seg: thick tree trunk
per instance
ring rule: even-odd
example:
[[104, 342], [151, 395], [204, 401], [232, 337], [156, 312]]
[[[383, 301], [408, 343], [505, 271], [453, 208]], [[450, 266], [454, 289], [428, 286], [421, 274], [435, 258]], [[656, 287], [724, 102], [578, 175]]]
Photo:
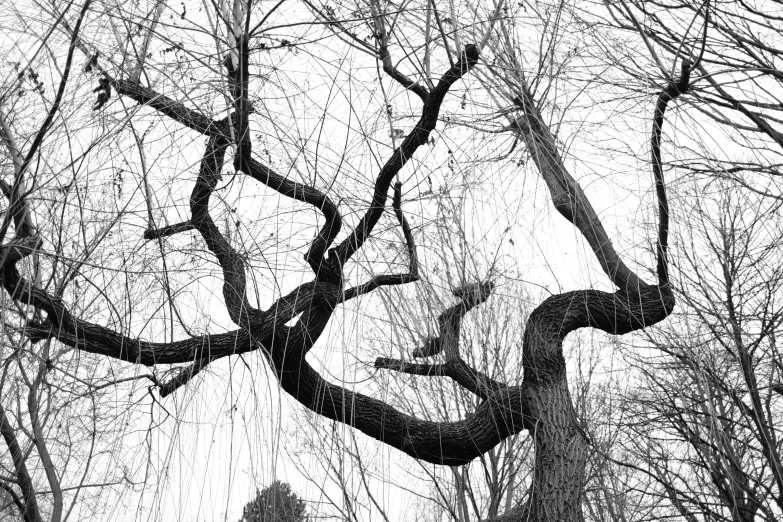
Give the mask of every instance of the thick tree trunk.
[[525, 386], [525, 397], [533, 423], [529, 430], [535, 441], [535, 468], [529, 503], [519, 520], [552, 521], [582, 521], [581, 499], [588, 448], [586, 438], [579, 427], [565, 376], [553, 385], [542, 384]]

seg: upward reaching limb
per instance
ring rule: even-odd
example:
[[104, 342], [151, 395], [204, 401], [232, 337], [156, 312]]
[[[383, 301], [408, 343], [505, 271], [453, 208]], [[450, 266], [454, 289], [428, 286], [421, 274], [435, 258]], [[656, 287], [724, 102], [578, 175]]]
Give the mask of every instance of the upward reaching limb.
[[555, 209], [578, 229], [590, 246], [605, 273], [619, 289], [631, 291], [645, 287], [646, 283], [627, 267], [614, 248], [605, 228], [582, 189], [566, 168], [556, 142], [542, 116], [525, 82], [521, 80], [516, 87], [514, 102], [522, 113], [516, 121], [521, 135], [541, 176], [548, 186]]
[[369, 237], [384, 211], [389, 189], [395, 176], [413, 155], [417, 148], [426, 143], [430, 133], [436, 126], [441, 105], [447, 93], [453, 84], [467, 73], [478, 62], [479, 52], [476, 46], [471, 44], [466, 47], [457, 64], [447, 70], [429, 96], [423, 107], [421, 116], [415, 127], [406, 137], [398, 148], [393, 151], [392, 156], [383, 167], [377, 177], [370, 206], [351, 235], [336, 247], [336, 260], [341, 266], [345, 264]]
[[586, 290], [555, 295], [546, 300], [532, 312], [527, 322], [523, 344], [524, 394], [536, 448], [536, 464], [532, 490], [523, 512], [515, 515], [530, 520], [581, 520], [581, 500], [588, 449], [588, 442], [579, 424], [569, 392], [562, 342], [569, 333], [579, 328], [592, 327], [617, 335], [647, 327], [665, 319], [674, 308], [674, 297], [668, 278], [666, 254], [669, 215], [660, 157], [660, 133], [666, 104], [687, 90], [689, 66], [685, 66], [680, 78], [671, 82], [662, 92], [653, 117], [653, 171], [659, 208], [657, 263], [658, 284], [653, 286], [646, 283], [626, 265], [612, 245], [606, 230], [582, 189], [566, 168], [555, 139], [540, 112], [539, 101], [534, 98], [520, 65], [514, 59], [514, 50], [508, 37], [505, 46], [494, 50], [499, 62], [489, 81], [513, 103], [517, 111], [511, 126], [525, 143], [540, 175], [549, 188], [554, 206], [584, 237], [604, 272], [618, 289], [615, 293]]

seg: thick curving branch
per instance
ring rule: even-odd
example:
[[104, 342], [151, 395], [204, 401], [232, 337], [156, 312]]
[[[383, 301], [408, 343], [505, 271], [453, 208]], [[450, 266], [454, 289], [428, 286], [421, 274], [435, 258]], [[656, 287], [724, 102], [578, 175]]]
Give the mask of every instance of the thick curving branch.
[[516, 126], [524, 141], [541, 176], [549, 188], [554, 206], [558, 212], [576, 227], [587, 241], [597, 258], [604, 272], [620, 290], [634, 290], [648, 285], [627, 267], [616, 251], [602, 223], [582, 189], [566, 168], [554, 138], [545, 122], [527, 85], [523, 81], [517, 90], [519, 95], [513, 100], [522, 113], [516, 120]]
[[552, 296], [539, 305], [528, 318], [523, 345], [524, 383], [531, 385], [553, 385], [565, 379], [566, 371], [565, 360], [562, 353], [562, 343], [567, 335], [580, 328], [592, 327], [614, 335], [620, 335], [651, 326], [663, 320], [672, 312], [675, 302], [674, 296], [669, 287], [648, 286], [637, 292], [604, 292], [596, 290], [580, 290]]
[[414, 128], [406, 137], [398, 148], [392, 153], [392, 157], [385, 163], [377, 177], [370, 207], [352, 233], [336, 249], [336, 261], [342, 266], [359, 250], [369, 237], [384, 211], [389, 189], [394, 177], [410, 159], [419, 147], [427, 142], [430, 133], [436, 126], [441, 105], [445, 97], [452, 85], [470, 71], [478, 63], [479, 49], [471, 43], [466, 48], [457, 64], [447, 70], [429, 96], [422, 109], [422, 115]]
[[66, 345], [79, 350], [149, 367], [161, 364], [184, 364], [205, 357], [215, 359], [250, 352], [259, 348], [244, 330], [236, 330], [219, 334], [207, 334], [182, 340], [163, 343], [146, 341], [128, 336], [102, 326], [78, 320], [64, 321], [62, 325], [44, 324], [28, 324], [25, 333], [34, 341], [53, 338]]
[[13, 299], [20, 301], [46, 313], [47, 323], [29, 322], [25, 328], [25, 334], [32, 342], [53, 338], [66, 345], [88, 352], [136, 364], [151, 366], [162, 364], [203, 363], [227, 356], [255, 351], [262, 346], [256, 339], [268, 338], [281, 329], [286, 322], [315, 307], [332, 310], [342, 296], [336, 285], [318, 282], [306, 283], [278, 300], [267, 310], [258, 314], [250, 329], [241, 329], [220, 334], [208, 334], [166, 343], [149, 342], [124, 335], [109, 328], [74, 317], [61, 300], [32, 285], [19, 274], [14, 264], [38, 248], [38, 243], [29, 237], [3, 247], [1, 256], [4, 261], [2, 273], [2, 283]]
[[323, 263], [325, 253], [340, 231], [342, 226], [342, 218], [337, 207], [326, 194], [312, 186], [295, 182], [280, 175], [267, 166], [255, 160], [251, 160], [249, 174], [254, 179], [285, 196], [311, 205], [319, 209], [324, 215], [326, 221], [305, 255], [305, 259], [311, 267], [319, 279], [335, 281], [340, 279], [341, 271], [340, 266], [334, 266], [330, 263]]
[[[265, 165], [250, 157], [250, 146], [244, 143], [242, 153], [248, 155], [242, 162], [244, 168], [239, 169], [262, 183], [284, 195], [296, 200], [311, 204], [323, 212], [326, 222], [317, 235], [304, 257], [318, 276], [328, 280], [335, 279], [339, 273], [334, 263], [327, 265], [323, 262], [326, 251], [340, 232], [342, 225], [342, 218], [337, 207], [326, 194], [319, 191], [314, 187], [294, 182], [278, 174]], [[211, 137], [220, 139], [223, 150], [220, 165], [231, 136], [229, 125], [234, 124], [243, 127], [242, 118], [237, 118], [234, 114], [230, 119], [213, 120], [199, 112], [189, 108], [183, 104], [143, 86], [137, 82], [126, 80], [111, 80], [117, 92], [154, 109], [186, 127]], [[145, 231], [144, 237], [149, 240], [174, 234], [195, 227], [192, 221], [161, 228], [156, 231], [151, 230]], [[245, 104], [242, 109], [250, 113], [250, 108]]]
[[248, 301], [246, 291], [247, 284], [244, 261], [220, 231], [209, 214], [209, 200], [220, 178], [226, 150], [229, 144], [228, 140], [221, 136], [212, 136], [209, 140], [199, 170], [198, 176], [190, 198], [190, 204], [192, 216], [190, 221], [205, 241], [208, 248], [216, 257], [223, 271], [223, 294], [227, 310], [232, 321], [239, 326], [247, 328], [259, 313]]
[[384, 402], [331, 383], [322, 378], [305, 360], [305, 355], [324, 330], [333, 310], [325, 304], [305, 311], [299, 322], [292, 327], [282, 327], [275, 330], [271, 338], [267, 337], [262, 342], [267, 349], [263, 351], [276, 374], [282, 388], [303, 405], [315, 413], [358, 429], [367, 435], [420, 460], [443, 465], [462, 465], [488, 451], [508, 436], [526, 429], [524, 410], [525, 401], [521, 387], [509, 387], [493, 393], [465, 420], [454, 422], [435, 422], [422, 420], [403, 413]]
[[[69, 346], [93, 353], [132, 363], [144, 365], [187, 363], [205, 357], [220, 357], [257, 349], [247, 332], [241, 330], [222, 334], [206, 335], [168, 343], [157, 343], [144, 341], [123, 335], [109, 328], [85, 321], [73, 316], [61, 299], [52, 296], [44, 290], [33, 285], [23, 278], [16, 267], [16, 263], [40, 248], [40, 239], [29, 236], [12, 241], [0, 249], [0, 274], [3, 286], [13, 299], [31, 306], [48, 314], [46, 323], [29, 322], [25, 328], [25, 334], [32, 342], [53, 338]], [[284, 307], [289, 316], [295, 312]]]
[[600, 221], [580, 187], [565, 169], [548, 128], [544, 124], [526, 85], [521, 86], [523, 98], [514, 100], [525, 112], [516, 122], [543, 177], [550, 188], [555, 206], [586, 238], [605, 272], [619, 289], [613, 293], [590, 290], [563, 293], [547, 299], [533, 311], [528, 319], [523, 341], [524, 388], [536, 447], [536, 461], [532, 491], [523, 513], [534, 520], [581, 520], [581, 499], [585, 477], [584, 472], [589, 452], [586, 437], [580, 427], [568, 389], [566, 366], [563, 354], [563, 341], [568, 334], [579, 328], [592, 327], [617, 335], [645, 328], [664, 320], [673, 311], [675, 300], [668, 277], [666, 253], [669, 215], [660, 157], [660, 136], [666, 104], [687, 90], [689, 65], [685, 63], [680, 80], [667, 86], [659, 97], [653, 121], [653, 171], [660, 214], [657, 256], [659, 286], [649, 286], [626, 267], [613, 248]]

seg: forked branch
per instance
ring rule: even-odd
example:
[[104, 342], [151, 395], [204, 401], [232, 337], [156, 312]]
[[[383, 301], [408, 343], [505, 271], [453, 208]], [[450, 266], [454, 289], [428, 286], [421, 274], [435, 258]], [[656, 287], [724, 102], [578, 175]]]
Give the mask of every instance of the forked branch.
[[422, 115], [414, 128], [406, 137], [398, 148], [393, 151], [392, 156], [384, 165], [377, 177], [370, 207], [350, 236], [336, 247], [336, 260], [342, 267], [367, 240], [384, 211], [389, 189], [393, 179], [420, 146], [427, 142], [430, 132], [435, 128], [442, 103], [452, 85], [470, 71], [478, 63], [479, 51], [475, 45], [471, 44], [466, 46], [458, 63], [447, 70], [429, 96], [422, 109]]
[[391, 56], [388, 47], [389, 36], [386, 29], [385, 15], [377, 0], [371, 0], [370, 6], [374, 21], [375, 29], [375, 34], [378, 44], [378, 54], [383, 66], [384, 72], [406, 89], [413, 92], [425, 103], [429, 95], [428, 90], [423, 86], [417, 82], [415, 82], [402, 73], [393, 65]]
[[401, 207], [401, 183], [397, 182], [394, 187], [393, 208], [398, 221], [402, 229], [406, 244], [409, 260], [409, 269], [407, 274], [399, 274], [381, 275], [373, 277], [370, 281], [348, 290], [344, 293], [343, 302], [347, 301], [353, 298], [370, 292], [382, 286], [387, 286], [411, 283], [419, 280], [418, 263], [415, 241], [410, 227]]
[[485, 400], [494, 393], [507, 388], [469, 365], [460, 357], [459, 348], [461, 319], [473, 308], [488, 299], [494, 286], [491, 282], [484, 282], [464, 285], [453, 290], [454, 295], [461, 298], [459, 303], [450, 307], [438, 316], [439, 336], [427, 339], [422, 346], [417, 348], [412, 355], [419, 358], [434, 356], [443, 351], [446, 357], [445, 364], [420, 364], [389, 358], [377, 358], [375, 364], [376, 368], [387, 369], [415, 375], [436, 376], [448, 376], [464, 388]]

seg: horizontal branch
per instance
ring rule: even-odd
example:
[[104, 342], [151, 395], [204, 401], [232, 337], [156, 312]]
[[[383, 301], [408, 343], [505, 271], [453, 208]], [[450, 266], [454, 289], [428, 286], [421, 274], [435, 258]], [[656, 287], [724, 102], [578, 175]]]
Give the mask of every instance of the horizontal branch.
[[396, 359], [378, 357], [375, 362], [374, 367], [380, 369], [387, 369], [413, 375], [428, 376], [441, 376], [448, 377], [467, 390], [485, 400], [489, 399], [492, 395], [506, 389], [506, 385], [498, 382], [467, 364], [463, 359], [453, 359], [441, 364], [431, 364], [413, 363]]
[[368, 281], [355, 287], [346, 290], [341, 301], [344, 302], [354, 298], [371, 292], [382, 286], [393, 286], [411, 283], [419, 280], [418, 276], [409, 273], [407, 274], [387, 274], [375, 276]]
[[181, 364], [207, 357], [214, 359], [253, 351], [258, 348], [248, 333], [241, 329], [219, 334], [206, 334], [177, 341], [163, 343], [146, 341], [122, 334], [114, 330], [92, 323], [76, 319], [69, 315], [59, 324], [45, 324], [29, 323], [25, 329], [25, 335], [33, 341], [53, 338], [63, 344], [85, 352], [96, 354], [131, 363], [149, 366], [160, 364]]
[[144, 231], [143, 236], [144, 240], [151, 240], [171, 236], [184, 231], [192, 230], [196, 227], [189, 221], [178, 223], [172, 225], [168, 225], [157, 229], [148, 229]]
[[123, 79], [113, 79], [112, 84], [119, 95], [127, 96], [140, 104], [148, 106], [188, 128], [208, 136], [219, 135], [228, 137], [230, 132], [226, 120], [216, 121], [193, 109], [188, 108], [182, 103], [157, 92], [135, 81]]

